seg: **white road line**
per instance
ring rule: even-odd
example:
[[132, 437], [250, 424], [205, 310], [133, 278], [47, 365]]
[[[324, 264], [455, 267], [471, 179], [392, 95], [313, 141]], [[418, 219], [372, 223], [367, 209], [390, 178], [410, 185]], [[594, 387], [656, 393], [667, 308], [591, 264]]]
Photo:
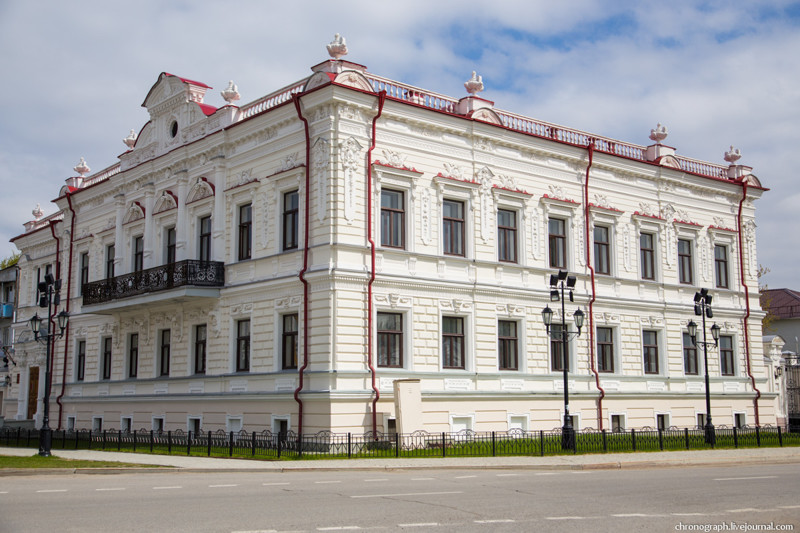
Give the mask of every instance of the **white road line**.
[[7, 494], [10, 492], [6, 491], [0, 491], [0, 494]]
[[342, 483], [342, 481], [338, 480], [331, 480], [329, 481], [315, 481], [315, 484], [335, 484]]
[[153, 487], [153, 490], [161, 490], [178, 489], [182, 489], [182, 486], [161, 486], [159, 487]]
[[778, 508], [783, 509], [800, 509], [800, 505], [793, 505], [789, 506], [778, 506]]
[[329, 531], [350, 530], [358, 530], [362, 529], [361, 527], [357, 526], [337, 526], [333, 527], [321, 527], [315, 528], [319, 531]]
[[426, 477], [424, 478], [413, 478], [410, 480], [415, 481], [425, 481], [434, 480], [434, 478]]
[[431, 523], [406, 523], [398, 524], [398, 527], [406, 528], [417, 527], [433, 527], [438, 526], [441, 524], [433, 522], [429, 522]]
[[217, 488], [232, 487], [236, 487], [239, 485], [237, 484], [217, 484], [215, 485], [210, 485], [207, 487], [212, 488]]
[[466, 475], [464, 476], [457, 476], [453, 479], [464, 479], [475, 478], [478, 476], [474, 475]]
[[365, 479], [364, 482], [379, 482], [388, 481], [388, 478], [377, 478], [373, 479]]
[[273, 483], [262, 483], [262, 486], [279, 486], [288, 485], [291, 483], [287, 482], [275, 482]]
[[516, 521], [512, 519], [491, 519], [489, 520], [474, 520], [474, 523], [481, 524], [506, 523], [513, 523]]
[[613, 514], [610, 516], [621, 518], [640, 518], [644, 517], [649, 518], [664, 517], [668, 515], [655, 514], [633, 513], [622, 513], [620, 514]]
[[356, 499], [365, 498], [377, 498], [390, 497], [413, 496], [443, 495], [454, 494], [463, 494], [463, 491], [440, 491], [438, 492], [427, 492], [405, 493], [379, 494], [361, 495], [355, 495], [350, 497]]
[[757, 512], [760, 510], [753, 508], [742, 508], [740, 509], [736, 509], [728, 510], [725, 512], [732, 513], [753, 512]]
[[585, 475], [590, 474], [593, 472], [587, 471], [571, 471], [570, 473], [574, 475]]
[[586, 518], [587, 517], [577, 516], [563, 516], [559, 517], [545, 517], [545, 519], [550, 520], [582, 520]]
[[537, 476], [549, 476], [558, 475], [558, 473], [556, 472], [543, 472], [539, 473], [535, 473], [534, 475]]
[[735, 481], [744, 480], [767, 479], [773, 479], [779, 476], [754, 476], [752, 477], [743, 477], [721, 478], [717, 478], [713, 481]]
[[122, 491], [127, 490], [124, 488], [99, 488], [94, 490], [98, 491]]
[[707, 514], [705, 513], [671, 513], [672, 516], [687, 517], [698, 517], [707, 516]]
[[230, 533], [278, 533], [277, 530], [252, 530], [248, 531], [234, 531]]
[[521, 474], [498, 474], [495, 476], [500, 477], [516, 477], [520, 475]]
[[56, 493], [67, 492], [67, 489], [45, 489], [43, 490], [38, 490], [35, 492], [40, 493]]

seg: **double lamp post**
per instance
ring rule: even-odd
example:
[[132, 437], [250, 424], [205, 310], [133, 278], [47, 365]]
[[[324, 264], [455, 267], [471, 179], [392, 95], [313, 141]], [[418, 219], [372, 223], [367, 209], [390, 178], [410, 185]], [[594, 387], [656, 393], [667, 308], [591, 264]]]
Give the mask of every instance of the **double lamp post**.
[[51, 455], [52, 433], [49, 423], [50, 388], [51, 374], [50, 370], [51, 362], [51, 347], [55, 339], [63, 337], [68, 321], [69, 315], [63, 310], [56, 315], [58, 331], [53, 331], [52, 325], [55, 311], [60, 303], [61, 279], [55, 280], [52, 274], [47, 273], [44, 281], [38, 283], [39, 300], [38, 307], [47, 308], [47, 326], [42, 333], [42, 324], [44, 320], [36, 314], [30, 320], [30, 325], [35, 339], [46, 345], [45, 382], [42, 425], [40, 429], [39, 450], [39, 455], [45, 457]]
[[687, 329], [694, 345], [703, 347], [704, 355], [705, 387], [706, 411], [704, 431], [705, 439], [705, 443], [715, 445], [715, 429], [712, 421], [710, 401], [710, 392], [708, 366], [708, 350], [709, 346], [717, 348], [720, 335], [720, 327], [715, 323], [711, 326], [711, 331], [713, 342], [708, 342], [706, 335], [706, 317], [713, 318], [713, 312], [711, 307], [712, 295], [708, 293], [708, 289], [703, 288], [694, 295], [694, 315], [702, 317], [702, 327], [703, 341], [697, 341], [697, 330], [698, 326], [692, 319], [688, 322]]

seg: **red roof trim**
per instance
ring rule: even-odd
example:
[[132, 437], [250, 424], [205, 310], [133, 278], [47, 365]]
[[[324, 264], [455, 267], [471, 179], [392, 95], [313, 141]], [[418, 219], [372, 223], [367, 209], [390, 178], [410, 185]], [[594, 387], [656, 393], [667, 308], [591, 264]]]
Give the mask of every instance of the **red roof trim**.
[[212, 89], [212, 87], [204, 83], [175, 75], [165, 72], [162, 73], [166, 76], [179, 78], [178, 79], [185, 83], [203, 87], [208, 89]]
[[200, 107], [202, 111], [206, 116], [210, 116], [214, 114], [217, 110], [217, 108], [208, 104], [201, 103], [197, 102], [194, 102]]

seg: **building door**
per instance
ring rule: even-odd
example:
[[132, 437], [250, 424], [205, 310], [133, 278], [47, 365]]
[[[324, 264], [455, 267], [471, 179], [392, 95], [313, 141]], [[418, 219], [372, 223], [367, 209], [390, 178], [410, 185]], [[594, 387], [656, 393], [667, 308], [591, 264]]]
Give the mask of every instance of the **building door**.
[[38, 399], [39, 367], [30, 367], [29, 370], [28, 399], [28, 406], [26, 419], [30, 420], [34, 418], [37, 408]]
[[784, 369], [785, 376], [784, 379], [787, 403], [788, 430], [792, 432], [800, 432], [800, 356], [786, 356], [786, 365]]

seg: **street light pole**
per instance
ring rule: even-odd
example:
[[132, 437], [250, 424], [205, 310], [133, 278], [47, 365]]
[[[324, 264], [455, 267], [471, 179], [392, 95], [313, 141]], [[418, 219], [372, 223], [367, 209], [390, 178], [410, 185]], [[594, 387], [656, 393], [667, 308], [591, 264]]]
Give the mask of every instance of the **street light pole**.
[[53, 323], [53, 313], [60, 303], [60, 297], [61, 279], [55, 280], [51, 274], [46, 274], [45, 281], [38, 283], [39, 297], [38, 307], [47, 308], [47, 333], [40, 334], [42, 319], [36, 314], [30, 320], [30, 324], [35, 340], [45, 343], [46, 349], [45, 374], [45, 386], [42, 425], [40, 429], [39, 450], [39, 455], [44, 457], [51, 456], [52, 431], [49, 425], [49, 412], [51, 377], [50, 371], [51, 357], [51, 344], [55, 339], [63, 337], [68, 321], [69, 315], [63, 310], [56, 316], [59, 332], [54, 332], [52, 327]]
[[559, 340], [551, 334], [552, 311], [548, 306], [541, 312], [549, 338], [561, 343], [562, 349], [562, 363], [564, 398], [564, 419], [562, 429], [562, 449], [575, 450], [575, 434], [569, 410], [568, 367], [568, 343], [570, 339], [579, 336], [583, 325], [584, 313], [580, 308], [575, 311], [574, 316], [577, 332], [568, 334], [566, 326], [565, 305], [565, 291], [569, 290], [569, 300], [574, 302], [573, 293], [577, 277], [568, 275], [567, 271], [559, 270], [559, 274], [550, 275], [550, 301], [561, 301], [561, 335]]
[[711, 326], [712, 337], [715, 342], [708, 342], [706, 334], [706, 317], [713, 318], [713, 312], [711, 307], [712, 297], [708, 292], [708, 289], [703, 288], [694, 295], [694, 308], [695, 316], [702, 316], [703, 341], [697, 341], [697, 324], [691, 320], [687, 325], [688, 332], [695, 346], [702, 345], [704, 353], [706, 416], [704, 429], [705, 443], [715, 445], [715, 429], [712, 422], [710, 396], [710, 386], [708, 364], [708, 346], [718, 347], [718, 342], [721, 328], [715, 323]]

